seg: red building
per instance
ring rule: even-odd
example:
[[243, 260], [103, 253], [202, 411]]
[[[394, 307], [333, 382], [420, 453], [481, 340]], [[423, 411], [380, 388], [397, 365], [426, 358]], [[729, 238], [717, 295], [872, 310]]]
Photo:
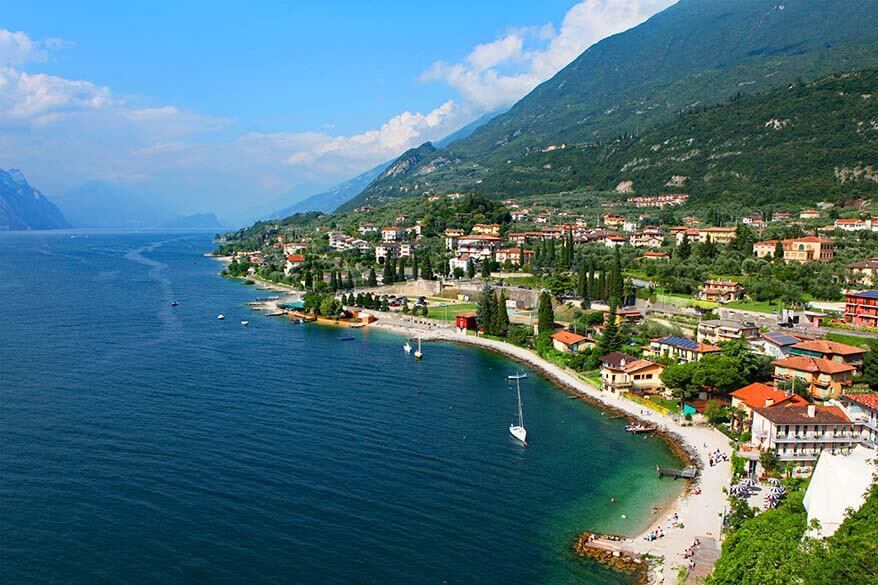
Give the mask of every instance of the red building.
[[477, 320], [475, 312], [470, 312], [457, 315], [455, 321], [457, 329], [463, 331], [468, 330], [477, 331]]
[[855, 325], [873, 327], [878, 327], [878, 290], [868, 290], [864, 291], [847, 293], [846, 298], [844, 317], [845, 322]]

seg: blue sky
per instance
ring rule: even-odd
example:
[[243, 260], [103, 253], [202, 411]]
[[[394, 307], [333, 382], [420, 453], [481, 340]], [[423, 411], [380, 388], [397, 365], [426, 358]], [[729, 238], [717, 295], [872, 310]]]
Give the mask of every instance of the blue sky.
[[438, 139], [488, 111], [509, 106], [601, 37], [631, 27], [669, 4], [671, 0], [566, 0], [417, 3], [386, 0], [382, 2], [287, 3], [197, 2], [71, 2], [9, 3], [0, 15], [0, 167], [19, 167], [50, 196], [91, 180], [112, 181], [166, 198], [182, 212], [214, 210], [228, 217], [270, 202], [285, 192], [289, 201], [350, 177], [429, 139]]

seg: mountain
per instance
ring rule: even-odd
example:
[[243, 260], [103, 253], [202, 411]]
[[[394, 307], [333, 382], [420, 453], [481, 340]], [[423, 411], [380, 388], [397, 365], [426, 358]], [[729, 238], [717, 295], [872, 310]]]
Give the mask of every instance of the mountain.
[[17, 169], [10, 169], [6, 171], [0, 169], [0, 230], [40, 230], [70, 227], [61, 211], [38, 190], [32, 187], [27, 181], [22, 172]]
[[502, 113], [505, 110], [497, 110], [483, 115], [458, 130], [443, 138], [434, 142], [434, 146], [438, 148], [444, 148], [452, 143], [470, 136], [479, 128], [483, 126]]
[[177, 218], [169, 222], [165, 223], [162, 227], [177, 229], [220, 229], [224, 227], [214, 213], [199, 213]]
[[390, 164], [390, 162], [385, 162], [349, 180], [339, 184], [326, 191], [308, 197], [291, 206], [271, 214], [270, 219], [283, 218], [297, 213], [311, 211], [331, 212], [351, 199], [355, 197]]
[[96, 181], [81, 185], [56, 198], [57, 204], [69, 221], [76, 227], [97, 227], [101, 228], [120, 227], [132, 228], [161, 226], [175, 219], [176, 215], [168, 206], [152, 195], [130, 189], [114, 183]]
[[878, 0], [851, 2], [847, 0], [682, 0], [642, 24], [593, 45], [551, 79], [540, 85], [504, 114], [499, 115], [467, 137], [439, 149], [402, 174], [376, 179], [349, 207], [430, 191], [476, 190], [486, 176], [512, 165], [528, 154], [563, 145], [589, 145], [629, 133], [639, 133], [688, 111], [719, 103], [739, 94], [764, 92], [800, 79], [813, 79], [832, 73], [878, 66]]
[[865, 71], [832, 75], [809, 83], [796, 83], [764, 93], [737, 98], [723, 104], [680, 116], [674, 121], [656, 126], [638, 136], [621, 138], [598, 145], [575, 147], [527, 155], [506, 168], [486, 175], [476, 191], [487, 196], [510, 196], [579, 190], [611, 191], [622, 181], [631, 181], [637, 194], [686, 191], [692, 202], [723, 201], [747, 205], [815, 202], [825, 198], [878, 196], [878, 68]]

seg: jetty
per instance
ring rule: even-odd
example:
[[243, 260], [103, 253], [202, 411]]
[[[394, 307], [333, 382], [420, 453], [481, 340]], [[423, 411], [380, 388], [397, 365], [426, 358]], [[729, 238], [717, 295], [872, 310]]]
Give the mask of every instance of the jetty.
[[697, 469], [694, 465], [681, 470], [669, 468], [663, 468], [657, 465], [656, 469], [659, 477], [671, 477], [675, 479], [679, 478], [688, 479], [694, 479], [697, 474]]

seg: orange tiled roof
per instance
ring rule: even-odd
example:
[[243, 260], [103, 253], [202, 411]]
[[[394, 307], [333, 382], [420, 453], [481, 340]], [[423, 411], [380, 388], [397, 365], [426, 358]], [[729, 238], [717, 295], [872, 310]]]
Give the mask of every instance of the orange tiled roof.
[[587, 340], [587, 338], [583, 336], [571, 332], [565, 331], [561, 331], [552, 335], [551, 337], [556, 340], [566, 345], [570, 345], [581, 342]]
[[873, 410], [878, 410], [878, 393], [867, 393], [865, 394], [852, 394], [846, 395], [847, 399]]
[[787, 358], [775, 361], [773, 365], [806, 372], [832, 374], [853, 371], [855, 368], [849, 365], [835, 362], [820, 358], [800, 356], [793, 356]]
[[803, 398], [795, 394], [788, 394], [762, 383], [756, 382], [742, 388], [731, 393], [730, 395], [741, 400], [750, 408], [761, 408], [766, 407], [768, 400], [772, 400], [774, 405], [789, 401], [790, 405], [796, 406], [807, 405], [807, 401]]
[[815, 340], [803, 341], [792, 346], [791, 348], [817, 352], [824, 354], [843, 355], [856, 355], [866, 353], [866, 350], [853, 346], [838, 342], [817, 339], [819, 340]]

